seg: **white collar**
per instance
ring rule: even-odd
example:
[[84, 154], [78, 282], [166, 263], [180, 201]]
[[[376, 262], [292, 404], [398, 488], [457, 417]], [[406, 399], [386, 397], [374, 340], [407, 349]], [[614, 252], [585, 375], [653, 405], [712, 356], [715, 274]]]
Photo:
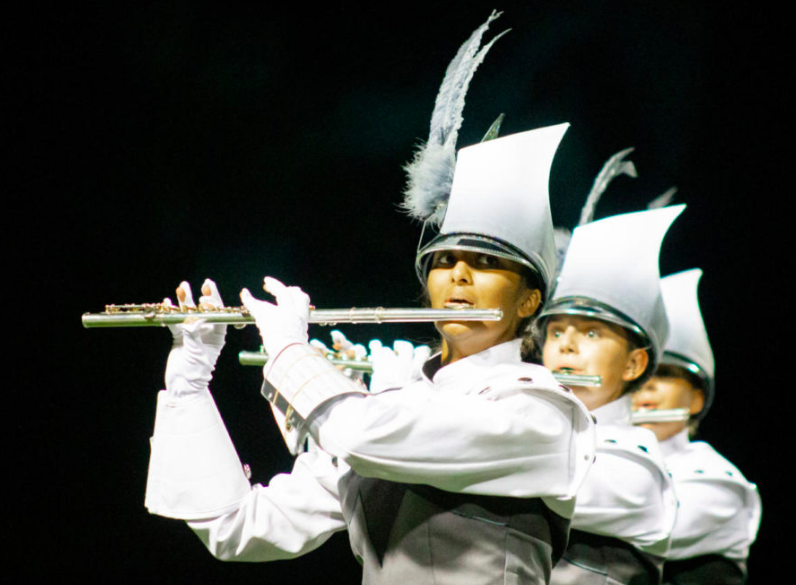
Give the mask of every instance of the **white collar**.
[[627, 393], [615, 400], [596, 409], [591, 411], [599, 424], [608, 424], [624, 426], [631, 424], [632, 404], [632, 395]]
[[[521, 356], [521, 346], [522, 340], [518, 338], [489, 348], [478, 353], [468, 356], [438, 369], [432, 376], [430, 380], [424, 370], [424, 378], [439, 388], [452, 384], [460, 386], [463, 379], [467, 380], [480, 379], [491, 373], [495, 365], [509, 363], [518, 364], [522, 363]], [[428, 360], [439, 359], [440, 353]]]
[[670, 456], [676, 453], [684, 451], [690, 443], [688, 435], [688, 427], [675, 435], [659, 443], [662, 453], [665, 458]]

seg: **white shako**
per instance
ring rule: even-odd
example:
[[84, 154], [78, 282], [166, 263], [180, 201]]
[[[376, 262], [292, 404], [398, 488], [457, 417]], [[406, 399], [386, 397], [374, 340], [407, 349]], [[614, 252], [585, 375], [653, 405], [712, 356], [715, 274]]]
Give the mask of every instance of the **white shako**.
[[701, 419], [705, 416], [714, 399], [715, 383], [715, 360], [701, 313], [697, 294], [699, 282], [703, 273], [701, 269], [692, 269], [664, 277], [661, 282], [661, 287], [665, 306], [670, 325], [670, 332], [664, 348], [661, 363], [681, 367], [694, 374], [702, 381], [705, 403], [697, 417]]
[[574, 231], [553, 295], [539, 318], [562, 314], [581, 315], [614, 323], [636, 333], [649, 348], [650, 358], [647, 372], [652, 372], [659, 361], [668, 335], [669, 327], [661, 291], [661, 282], [658, 259], [663, 239], [671, 224], [684, 210], [685, 204], [613, 216], [577, 227]]
[[550, 170], [557, 148], [570, 124], [563, 124], [517, 133], [459, 149], [450, 195], [438, 236], [418, 251], [417, 258], [418, 273], [423, 279], [432, 253], [438, 250], [461, 250], [483, 252], [515, 261], [537, 274], [545, 288], [544, 297], [549, 290], [556, 266], [556, 256], [548, 188]]

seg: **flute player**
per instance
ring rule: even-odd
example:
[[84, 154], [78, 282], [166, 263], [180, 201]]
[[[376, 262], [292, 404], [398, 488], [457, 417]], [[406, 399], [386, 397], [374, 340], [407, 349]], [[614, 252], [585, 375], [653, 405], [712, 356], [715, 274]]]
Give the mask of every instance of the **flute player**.
[[[548, 583], [552, 567], [563, 551], [577, 491], [594, 456], [594, 426], [587, 409], [543, 367], [520, 361], [523, 342], [551, 287], [555, 259], [547, 184], [553, 157], [567, 124], [506, 136], [454, 152], [461, 115], [452, 125], [432, 121], [432, 138], [413, 163], [415, 171], [431, 158], [451, 168], [453, 179], [446, 172], [410, 174], [409, 200], [416, 216], [441, 223], [439, 234], [420, 250], [415, 261], [432, 307], [501, 308], [504, 316], [499, 322], [438, 322], [442, 350], [425, 363], [422, 378], [403, 387], [371, 395], [341, 374], [307, 344], [308, 297], [299, 289], [266, 277], [264, 288], [275, 296], [276, 304], [257, 300], [245, 289], [241, 299], [257, 321], [266, 351], [272, 358], [264, 370], [264, 391], [294, 451], [308, 433], [320, 447], [297, 456], [292, 472], [275, 476], [267, 486], [249, 484], [208, 388], [215, 361], [223, 345], [224, 328], [197, 322], [173, 327], [176, 341], [167, 365], [166, 390], [159, 394], [146, 501], [149, 512], [186, 520], [212, 554], [224, 560], [265, 561], [297, 557], [320, 546], [334, 532], [348, 529], [352, 550], [363, 565], [363, 584], [435, 584]], [[450, 67], [476, 67], [488, 46], [475, 54], [488, 21], [465, 44]], [[220, 296], [209, 282], [203, 302], [220, 305]]]

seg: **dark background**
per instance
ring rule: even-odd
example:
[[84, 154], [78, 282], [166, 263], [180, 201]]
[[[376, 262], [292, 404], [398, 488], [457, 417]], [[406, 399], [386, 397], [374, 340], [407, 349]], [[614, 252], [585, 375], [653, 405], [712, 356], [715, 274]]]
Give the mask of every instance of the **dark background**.
[[[152, 330], [83, 330], [78, 315], [112, 303], [160, 301], [184, 278], [198, 287], [206, 275], [216, 279], [227, 302], [234, 304], [243, 285], [255, 290], [266, 273], [303, 287], [318, 307], [416, 306], [418, 289], [412, 266], [419, 228], [396, 211], [404, 181], [401, 167], [427, 133], [430, 111], [448, 61], [494, 6], [490, 3], [443, 2], [427, 5], [330, 2], [324, 8], [228, 6], [173, 2], [34, 8], [8, 16], [7, 85], [13, 100], [4, 115], [9, 140], [6, 243], [15, 347], [9, 355], [8, 472], [14, 497], [6, 500], [12, 574], [148, 583], [233, 582], [356, 583], [359, 575], [344, 534], [302, 560], [261, 565], [223, 564], [211, 558], [183, 524], [148, 515], [143, 500], [154, 406], [170, 344], [168, 332]], [[597, 210], [597, 217], [638, 209], [674, 184], [689, 207], [669, 232], [661, 258], [662, 274], [702, 267], [701, 302], [717, 361], [717, 398], [701, 434], [760, 486], [765, 511], [761, 533], [750, 559], [751, 583], [762, 583], [769, 567], [780, 564], [793, 520], [789, 486], [792, 464], [789, 333], [791, 302], [784, 276], [791, 268], [790, 189], [791, 101], [785, 92], [787, 19], [751, 2], [711, 9], [694, 2], [533, 2], [493, 5], [506, 11], [490, 30], [513, 29], [490, 52], [471, 84], [459, 146], [476, 143], [499, 113], [506, 112], [503, 134], [567, 121], [572, 124], [554, 163], [550, 187], [554, 221], [572, 228], [594, 177], [610, 154], [632, 145], [639, 179], [618, 178]], [[291, 465], [258, 391], [261, 372], [237, 365], [237, 351], [259, 345], [255, 330], [231, 331], [212, 386], [240, 454], [260, 483]], [[434, 337], [429, 326], [343, 328], [355, 340]], [[328, 331], [318, 328], [310, 334], [328, 340]]]

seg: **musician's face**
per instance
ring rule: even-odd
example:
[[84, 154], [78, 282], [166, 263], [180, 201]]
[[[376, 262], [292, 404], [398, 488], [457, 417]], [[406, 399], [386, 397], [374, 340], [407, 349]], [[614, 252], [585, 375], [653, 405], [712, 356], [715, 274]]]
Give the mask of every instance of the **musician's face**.
[[540, 291], [528, 289], [522, 268], [517, 263], [484, 253], [460, 251], [442, 251], [434, 253], [427, 283], [432, 308], [499, 308], [504, 312], [502, 321], [472, 322], [437, 322], [436, 327], [443, 339], [443, 362], [448, 363], [479, 352], [498, 344], [515, 338], [520, 321], [534, 314], [541, 299]]
[[[681, 408], [688, 408], [692, 415], [697, 414], [704, 405], [704, 396], [701, 390], [694, 387], [685, 377], [673, 376], [654, 376], [648, 381], [633, 396], [633, 409], [648, 409], [657, 410]], [[675, 435], [685, 429], [688, 421], [679, 421], [640, 425], [647, 427], [655, 433], [659, 441], [665, 440]]]
[[642, 375], [648, 362], [648, 355], [645, 350], [633, 347], [628, 334], [623, 327], [603, 321], [575, 315], [554, 315], [545, 322], [545, 340], [543, 348], [543, 364], [553, 372], [560, 371], [583, 375], [599, 375], [603, 379], [600, 387], [572, 387], [573, 391], [589, 410], [594, 410], [621, 397], [628, 383]]

